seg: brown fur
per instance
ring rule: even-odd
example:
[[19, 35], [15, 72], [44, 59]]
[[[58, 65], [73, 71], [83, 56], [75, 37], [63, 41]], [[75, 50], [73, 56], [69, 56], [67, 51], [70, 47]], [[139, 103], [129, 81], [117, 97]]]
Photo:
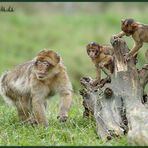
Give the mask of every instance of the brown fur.
[[54, 52], [55, 51], [47, 50], [42, 50], [33, 60], [21, 65], [19, 65], [12, 70], [8, 72], [1, 77], [0, 84], [0, 92], [6, 101], [10, 101], [16, 106], [20, 120], [34, 122], [40, 125], [46, 126], [48, 125], [48, 121], [46, 117], [46, 110], [47, 102], [46, 98], [50, 97], [51, 96], [55, 93], [59, 93], [61, 98], [60, 109], [59, 116], [58, 116], [60, 121], [64, 121], [67, 119], [72, 99], [72, 88], [71, 83], [67, 74], [66, 69], [62, 61], [61, 57]]
[[110, 72], [111, 73], [113, 73], [114, 69], [113, 53], [113, 48], [112, 48], [109, 46], [102, 46], [94, 42], [90, 43], [86, 46], [87, 53], [88, 55], [91, 59], [94, 64], [95, 64], [96, 68], [97, 78], [96, 76], [97, 80], [99, 80], [100, 82], [101, 78], [101, 68], [103, 67], [107, 68]]
[[138, 22], [137, 23], [134, 19], [130, 18], [128, 19], [122, 20], [121, 23], [121, 29], [122, 31], [118, 34], [115, 36], [119, 37], [123, 37], [124, 35], [128, 36], [132, 36], [132, 37], [134, 41], [135, 42], [133, 47], [129, 53], [126, 58], [129, 59], [132, 57], [136, 56], [138, 52], [138, 50], [142, 47], [144, 42], [148, 42], [148, 25], [142, 24]]

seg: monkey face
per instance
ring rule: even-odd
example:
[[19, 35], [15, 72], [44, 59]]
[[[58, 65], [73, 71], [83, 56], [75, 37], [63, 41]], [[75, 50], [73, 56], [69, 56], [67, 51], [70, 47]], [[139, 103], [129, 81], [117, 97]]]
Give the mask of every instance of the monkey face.
[[47, 61], [46, 60], [42, 61], [41, 60], [37, 60], [35, 63], [35, 72], [37, 79], [45, 79], [48, 75], [48, 73], [54, 66]]
[[60, 58], [55, 52], [47, 50], [43, 50], [45, 51], [42, 51], [38, 54], [34, 64], [34, 71], [37, 78], [37, 79], [42, 80], [43, 80], [49, 77], [50, 74], [53, 73], [53, 72], [60, 60]]
[[98, 57], [98, 56], [100, 53], [100, 47], [102, 47], [98, 44], [94, 42], [91, 43], [87, 45], [87, 48], [86, 46], [88, 56], [93, 59], [97, 57]]
[[90, 58], [93, 58], [91, 59], [98, 57], [99, 53], [99, 50], [96, 48], [91, 48], [87, 50], [87, 52]]
[[133, 32], [135, 32], [137, 28], [137, 23], [133, 20], [135, 19], [130, 19], [132, 18], [129, 19], [121, 20], [121, 29], [124, 33], [125, 31], [126, 36], [130, 36], [131, 35], [135, 33]]

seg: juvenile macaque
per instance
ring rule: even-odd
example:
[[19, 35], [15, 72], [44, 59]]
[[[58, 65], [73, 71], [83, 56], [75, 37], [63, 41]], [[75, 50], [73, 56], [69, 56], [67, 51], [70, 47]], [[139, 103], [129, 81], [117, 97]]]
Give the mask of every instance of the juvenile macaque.
[[121, 29], [122, 31], [118, 34], [114, 36], [116, 37], [120, 37], [120, 38], [125, 35], [128, 36], [130, 36], [131, 35], [134, 41], [135, 42], [133, 47], [130, 52], [126, 55], [126, 60], [128, 60], [132, 57], [133, 57], [137, 56], [138, 50], [142, 47], [144, 42], [148, 42], [148, 25], [142, 24], [138, 22], [137, 23], [134, 19], [130, 18], [129, 19], [121, 20]]
[[60, 107], [60, 111], [58, 116], [60, 121], [66, 121], [71, 104], [72, 100], [72, 88], [71, 83], [67, 74], [66, 69], [62, 61], [62, 58], [56, 53], [54, 51], [45, 49], [38, 53], [36, 57], [34, 59], [16, 67], [13, 70], [9, 71], [1, 76], [0, 83], [0, 93], [4, 98], [5, 101], [10, 102], [10, 101], [16, 106], [20, 120], [25, 121], [31, 122], [35, 123], [39, 125], [48, 126], [48, 121], [46, 117], [47, 98], [51, 96], [55, 93], [59, 93], [61, 100]]
[[86, 47], [88, 56], [90, 57], [92, 61], [95, 65], [97, 74], [96, 78], [99, 82], [101, 79], [101, 69], [105, 68], [104, 67], [109, 70], [111, 74], [114, 72], [114, 65], [113, 52], [113, 48], [112, 48], [108, 46], [102, 46], [94, 42], [89, 43]]

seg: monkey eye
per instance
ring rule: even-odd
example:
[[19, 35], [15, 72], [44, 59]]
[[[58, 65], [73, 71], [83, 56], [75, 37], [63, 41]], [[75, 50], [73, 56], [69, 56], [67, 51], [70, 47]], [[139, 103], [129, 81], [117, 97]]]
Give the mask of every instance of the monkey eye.
[[39, 65], [43, 64], [47, 66], [48, 66], [52, 65], [50, 63], [46, 61], [41, 61], [39, 59], [36, 63], [36, 65]]
[[41, 63], [45, 64], [43, 65], [50, 66], [51, 64], [49, 62], [45, 61]]
[[36, 66], [42, 64], [42, 62], [38, 60], [34, 63]]
[[95, 49], [93, 49], [92, 52], [95, 52]]
[[90, 53], [90, 50], [86, 51], [89, 53]]

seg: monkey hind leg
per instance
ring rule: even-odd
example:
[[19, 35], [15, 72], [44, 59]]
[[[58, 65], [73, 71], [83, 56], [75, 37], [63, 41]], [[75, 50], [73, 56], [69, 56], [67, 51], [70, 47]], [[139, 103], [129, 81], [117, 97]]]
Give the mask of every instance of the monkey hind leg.
[[23, 122], [32, 122], [31, 111], [31, 109], [30, 100], [25, 100], [25, 98], [20, 98], [22, 99], [18, 99], [18, 102], [17, 100], [15, 104], [18, 112], [19, 120]]
[[6, 75], [7, 77], [7, 72], [3, 74], [0, 78], [0, 94], [5, 102], [9, 105], [11, 106], [14, 105], [14, 104], [10, 96], [7, 95], [7, 90], [8, 86], [6, 85], [8, 85], [5, 81]]

